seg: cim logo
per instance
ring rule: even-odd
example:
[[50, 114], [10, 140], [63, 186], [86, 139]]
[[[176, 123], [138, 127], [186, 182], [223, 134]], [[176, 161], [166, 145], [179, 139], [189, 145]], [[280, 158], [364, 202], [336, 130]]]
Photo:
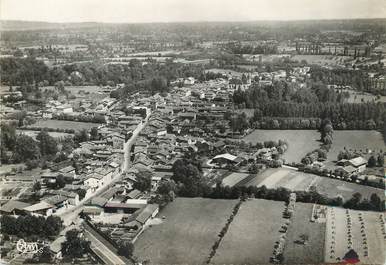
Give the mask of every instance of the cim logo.
[[21, 253], [24, 254], [31, 254], [42, 253], [43, 251], [44, 243], [32, 242], [26, 242], [22, 239], [19, 239], [16, 245], [17, 250]]

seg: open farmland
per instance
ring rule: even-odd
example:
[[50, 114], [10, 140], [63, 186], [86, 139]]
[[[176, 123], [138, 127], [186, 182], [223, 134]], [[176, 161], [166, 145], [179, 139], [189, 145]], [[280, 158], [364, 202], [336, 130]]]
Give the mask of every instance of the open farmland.
[[[65, 88], [64, 89], [73, 93], [73, 94], [77, 94], [81, 91], [88, 93], [93, 93], [102, 92], [102, 89], [98, 86], [65, 86]], [[57, 89], [53, 86], [45, 86], [40, 88], [43, 91], [47, 89], [48, 90], [53, 90]]]
[[[38, 135], [39, 131], [27, 130], [16, 130], [16, 133], [19, 134], [24, 134], [33, 138], [36, 139], [37, 133]], [[48, 132], [48, 134], [54, 138], [61, 139], [59, 138], [63, 138], [67, 136], [72, 136], [73, 134], [58, 132]]]
[[242, 181], [250, 175], [246, 173], [242, 173], [234, 172], [226, 176], [222, 181], [222, 185], [232, 187], [236, 185], [237, 184]]
[[349, 103], [354, 103], [373, 102], [386, 102], [386, 96], [379, 96], [379, 99], [378, 97], [374, 95], [369, 93], [359, 92], [351, 90], [344, 90], [345, 93], [347, 91], [350, 95], [350, 96], [346, 101]]
[[[326, 228], [325, 223], [311, 222], [313, 204], [300, 203], [296, 203], [295, 210], [292, 220], [287, 232], [287, 238], [284, 253], [284, 263], [289, 264], [318, 264], [323, 263], [324, 259], [323, 248], [324, 250], [325, 236], [325, 230]], [[308, 235], [308, 239], [306, 244], [299, 244], [298, 240], [302, 234]]]
[[102, 124], [94, 123], [69, 121], [61, 120], [40, 120], [35, 123], [29, 126], [32, 127], [48, 128], [59, 129], [73, 129], [77, 131], [84, 130], [82, 129], [90, 130], [91, 128], [100, 126]]
[[385, 247], [386, 236], [384, 222], [384, 214], [377, 212], [369, 212], [349, 210], [339, 208], [329, 207], [327, 215], [327, 229], [325, 245], [325, 262], [331, 263], [340, 261], [342, 257], [346, 254], [348, 250], [353, 249], [358, 255], [362, 264], [384, 264], [386, 256], [384, 251], [386, 246]]
[[320, 138], [320, 134], [315, 130], [254, 130], [252, 133], [243, 138], [244, 141], [254, 143], [258, 142], [271, 141], [285, 140], [288, 144], [288, 150], [283, 154], [283, 158], [288, 162], [298, 162], [309, 152], [314, 150], [318, 148], [320, 144], [318, 141]]
[[327, 159], [330, 161], [336, 161], [338, 156], [339, 152], [344, 150], [344, 148], [349, 149], [366, 151], [366, 149], [379, 151], [380, 149], [385, 150], [386, 146], [381, 133], [376, 131], [354, 130], [340, 130], [338, 131], [334, 131], [333, 136], [333, 143], [329, 152], [328, 151]]
[[165, 216], [165, 220], [162, 224], [153, 226], [144, 232], [135, 243], [135, 255], [142, 260], [150, 260], [150, 264], [203, 264], [208, 257], [213, 243], [218, 239], [218, 234], [224, 226], [234, 207], [238, 200], [222, 200], [195, 198], [178, 198], [169, 204], [160, 212], [159, 216]]
[[330, 197], [342, 196], [344, 200], [350, 199], [352, 195], [357, 192], [361, 193], [364, 198], [369, 198], [372, 193], [377, 193], [379, 197], [384, 197], [384, 191], [380, 189], [348, 182], [330, 178], [318, 176], [313, 174], [306, 173], [286, 168], [270, 168], [258, 174], [252, 179], [242, 186], [256, 186], [260, 187], [264, 185], [268, 188], [274, 188], [283, 187], [295, 191], [307, 191], [311, 186], [315, 186], [318, 192], [327, 196]]
[[280, 234], [279, 230], [283, 222], [282, 213], [284, 209], [284, 202], [271, 201], [267, 200], [251, 199], [242, 204], [237, 215], [231, 224], [216, 253], [212, 260], [212, 264], [268, 264], [273, 251], [275, 242], [279, 239]]
[[323, 55], [295, 55], [291, 57], [291, 60], [301, 61], [304, 60], [308, 62], [309, 64], [326, 65], [333, 66], [344, 65], [345, 61], [349, 60], [352, 58], [348, 56], [343, 56]]

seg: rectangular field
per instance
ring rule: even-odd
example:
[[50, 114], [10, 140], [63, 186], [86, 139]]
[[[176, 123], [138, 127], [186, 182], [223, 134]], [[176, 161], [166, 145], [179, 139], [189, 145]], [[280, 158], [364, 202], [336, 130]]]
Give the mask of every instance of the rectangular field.
[[[324, 254], [325, 232], [326, 228], [325, 223], [313, 222], [310, 221], [312, 214], [313, 204], [296, 203], [294, 215], [293, 216], [287, 232], [287, 238], [284, 253], [284, 264], [319, 264], [324, 262]], [[302, 234], [308, 235], [308, 239], [306, 244], [299, 244], [298, 240]]]
[[98, 126], [102, 125], [98, 123], [78, 122], [74, 121], [56, 120], [40, 120], [35, 123], [29, 126], [32, 127], [48, 128], [61, 129], [74, 129], [75, 131], [79, 131], [84, 129], [89, 130], [94, 127], [98, 127]]
[[333, 263], [334, 262], [340, 262], [348, 250], [352, 249], [358, 254], [360, 262], [363, 264], [384, 264], [386, 257], [384, 250], [386, 246], [385, 244], [386, 238], [384, 223], [385, 218], [383, 213], [348, 210], [340, 208], [329, 207], [327, 215], [327, 230], [325, 244], [325, 262]]
[[268, 188], [276, 188], [281, 187], [296, 191], [308, 191], [311, 186], [315, 186], [318, 192], [332, 198], [339, 195], [343, 197], [344, 201], [350, 199], [354, 193], [358, 192], [362, 194], [363, 198], [370, 198], [371, 194], [375, 193], [382, 198], [384, 195], [384, 191], [380, 189], [339, 180], [325, 177], [323, 177], [286, 168], [270, 168], [256, 175], [257, 176], [243, 185], [246, 186], [256, 186], [260, 187], [264, 185]]
[[282, 158], [284, 158], [286, 162], [298, 162], [309, 152], [314, 150], [318, 148], [321, 143], [317, 141], [320, 139], [320, 133], [315, 130], [256, 130], [242, 139], [247, 142], [255, 143], [257, 142], [285, 140], [288, 144], [288, 150], [283, 154]]
[[222, 184], [225, 186], [233, 187], [234, 186], [238, 183], [243, 180], [249, 176], [250, 175], [246, 173], [242, 173], [234, 172], [224, 178], [222, 181]]
[[[17, 134], [24, 134], [33, 138], [36, 139], [36, 137], [39, 132], [40, 131], [24, 130], [16, 130]], [[48, 132], [48, 134], [54, 138], [64, 138], [64, 137], [73, 135], [73, 134], [58, 132]]]
[[344, 150], [344, 146], [348, 150], [352, 149], [355, 150], [360, 150], [365, 151], [367, 147], [370, 150], [377, 151], [386, 149], [385, 143], [381, 133], [376, 131], [354, 130], [336, 130], [333, 134], [333, 143], [329, 152], [328, 151], [327, 159], [330, 161], [336, 161], [338, 156], [339, 152]]
[[238, 200], [225, 200], [194, 198], [178, 198], [168, 205], [158, 214], [165, 217], [162, 224], [152, 226], [145, 231], [135, 243], [135, 256], [139, 257], [142, 261], [148, 260], [152, 264], [204, 264], [209, 255], [212, 246], [218, 237], [218, 234], [224, 226], [234, 207]]
[[252, 199], [242, 203], [238, 213], [231, 224], [216, 253], [212, 260], [212, 264], [269, 264], [275, 242], [279, 239], [280, 234], [279, 230], [284, 221], [282, 217], [282, 213], [284, 209], [284, 202], [271, 201], [265, 200]]

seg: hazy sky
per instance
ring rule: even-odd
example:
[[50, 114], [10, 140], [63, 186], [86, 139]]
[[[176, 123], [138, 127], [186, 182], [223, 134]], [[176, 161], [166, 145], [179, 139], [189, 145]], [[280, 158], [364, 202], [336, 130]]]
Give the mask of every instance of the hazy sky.
[[386, 18], [386, 0], [0, 0], [0, 15], [2, 19], [59, 22], [82, 22], [86, 21], [109, 22], [160, 22], [183, 21], [238, 21], [261, 20], [331, 19], [338, 18]]

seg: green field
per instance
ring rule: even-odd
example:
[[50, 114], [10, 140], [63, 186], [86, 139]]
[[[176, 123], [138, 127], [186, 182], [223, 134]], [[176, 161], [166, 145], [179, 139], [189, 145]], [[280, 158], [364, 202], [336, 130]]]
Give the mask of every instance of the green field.
[[[101, 88], [98, 86], [65, 86], [65, 90], [72, 92], [74, 94], [78, 94], [79, 91], [89, 92], [90, 93], [94, 93], [101, 92]], [[47, 89], [48, 90], [53, 90], [56, 88], [53, 86], [47, 86], [39, 88], [43, 91]]]
[[251, 199], [242, 204], [238, 213], [231, 224], [216, 253], [212, 260], [212, 264], [269, 264], [275, 242], [279, 239], [280, 234], [279, 230], [284, 221], [282, 217], [282, 213], [284, 209], [284, 202], [271, 201], [265, 200]]
[[29, 126], [30, 127], [50, 128], [57, 129], [74, 129], [75, 131], [79, 131], [85, 129], [90, 130], [91, 128], [100, 126], [102, 124], [94, 123], [69, 121], [61, 120], [40, 120], [35, 123]]
[[[19, 134], [24, 134], [33, 138], [36, 139], [36, 137], [39, 132], [40, 131], [24, 130], [16, 130], [16, 133]], [[49, 135], [55, 138], [63, 138], [67, 136], [72, 136], [73, 134], [58, 132], [48, 132]]]
[[381, 133], [376, 131], [347, 130], [343, 131], [343, 130], [338, 131], [336, 130], [333, 134], [333, 143], [327, 157], [329, 161], [333, 161], [337, 160], [337, 157], [340, 151], [343, 151], [346, 146], [346, 149], [360, 150], [365, 151], [367, 148], [374, 151], [385, 150], [386, 146]]
[[369, 198], [373, 192], [382, 197], [384, 196], [384, 191], [380, 189], [339, 180], [315, 175], [285, 168], [270, 168], [256, 175], [256, 177], [242, 185], [247, 186], [256, 186], [260, 187], [264, 185], [268, 188], [277, 188], [281, 187], [295, 191], [308, 191], [311, 186], [315, 186], [318, 192], [332, 198], [339, 195], [343, 197], [344, 200], [350, 199], [355, 192], [358, 192], [362, 194], [363, 198]]
[[298, 162], [309, 152], [314, 150], [318, 148], [320, 144], [317, 140], [320, 139], [320, 133], [315, 130], [255, 130], [250, 134], [244, 137], [243, 140], [253, 143], [273, 140], [274, 141], [282, 140], [286, 140], [288, 144], [288, 150], [284, 153], [283, 158], [288, 162]]
[[[311, 222], [310, 220], [312, 212], [313, 204], [296, 203], [295, 210], [292, 220], [287, 232], [287, 241], [284, 253], [284, 263], [291, 264], [319, 264], [324, 262], [324, 254], [325, 234], [326, 228], [325, 223]], [[306, 244], [298, 244], [296, 242], [302, 234], [306, 234], [309, 238]]]
[[142, 261], [149, 260], [151, 264], [203, 264], [208, 257], [212, 246], [218, 237], [218, 234], [224, 226], [233, 208], [238, 200], [223, 200], [196, 198], [177, 198], [160, 212], [158, 216], [166, 216], [162, 224], [152, 226], [145, 231], [135, 243], [135, 256], [139, 257]]
[[373, 102], [386, 102], [386, 96], [380, 96], [378, 99], [375, 95], [367, 93], [360, 93], [355, 91], [349, 90], [344, 90], [344, 92], [349, 92], [350, 96], [346, 101], [349, 103], [354, 103]]

